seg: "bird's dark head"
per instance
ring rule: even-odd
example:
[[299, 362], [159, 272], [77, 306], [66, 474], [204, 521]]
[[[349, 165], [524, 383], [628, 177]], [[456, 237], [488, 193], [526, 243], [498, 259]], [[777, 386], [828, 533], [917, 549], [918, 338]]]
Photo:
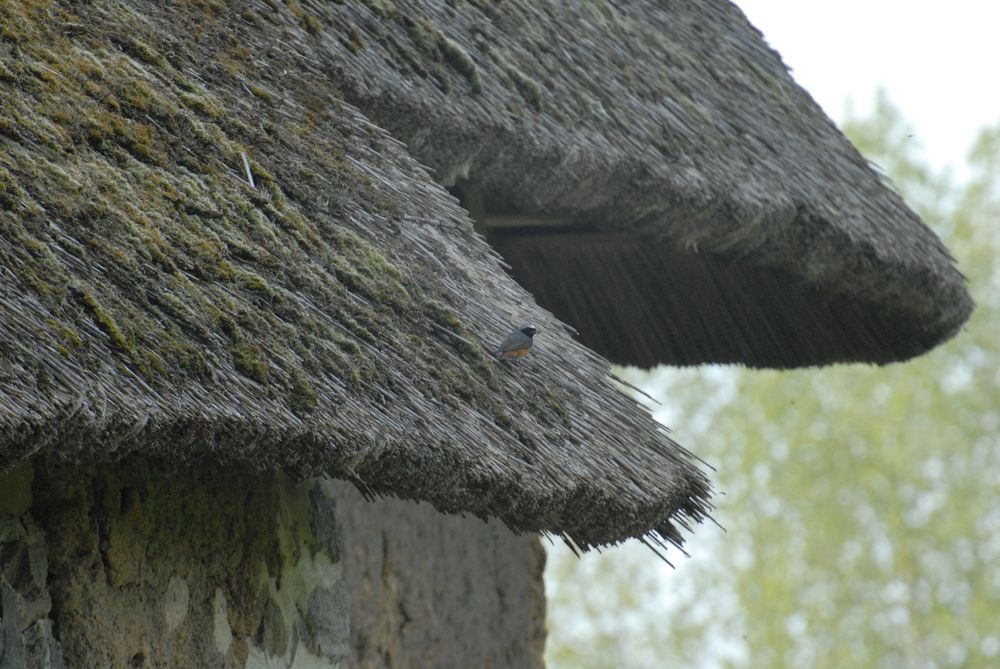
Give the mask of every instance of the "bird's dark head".
[[529, 337], [533, 337], [533, 335], [537, 332], [537, 328], [532, 325], [523, 325], [517, 329], [523, 334]]

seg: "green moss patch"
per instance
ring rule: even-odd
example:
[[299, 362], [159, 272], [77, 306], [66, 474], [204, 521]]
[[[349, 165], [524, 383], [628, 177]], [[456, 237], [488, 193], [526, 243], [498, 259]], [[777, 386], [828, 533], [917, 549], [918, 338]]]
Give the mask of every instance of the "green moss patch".
[[[51, 349], [91, 369], [113, 359], [149, 383], [220, 382], [233, 372], [280, 391], [294, 410], [304, 413], [316, 405], [317, 385], [364, 387], [384, 375], [369, 347], [403, 337], [408, 318], [420, 310], [397, 263], [342, 222], [344, 210], [396, 216], [393, 200], [345, 158], [345, 140], [357, 131], [340, 113], [341, 102], [321, 85], [255, 69], [251, 44], [205, 41], [206, 52], [170, 50], [149, 19], [118, 5], [99, 22], [85, 12], [90, 8], [29, 2], [0, 5], [3, 40], [19, 44], [15, 57], [3, 61], [0, 80], [0, 229], [12, 244], [0, 253], [24, 290], [37, 297], [52, 313], [43, 331]], [[194, 34], [228, 10], [223, 3], [198, 3], [173, 7], [174, 19]], [[291, 3], [288, 10], [301, 12], [306, 30], [320, 29], [298, 4]], [[255, 188], [246, 179], [242, 157], [250, 164]]]
[[[466, 79], [474, 93], [481, 93], [482, 83], [477, 65], [465, 49], [454, 40], [442, 34], [432, 23], [425, 19], [406, 16], [402, 20], [411, 41], [424, 56], [430, 57], [431, 61], [448, 65]], [[432, 66], [431, 73], [438, 81], [445, 93], [451, 90], [451, 82], [441, 67]]]
[[519, 69], [512, 66], [508, 66], [505, 71], [514, 83], [521, 95], [532, 107], [538, 111], [543, 111], [543, 95], [541, 86], [532, 78], [524, 73]]

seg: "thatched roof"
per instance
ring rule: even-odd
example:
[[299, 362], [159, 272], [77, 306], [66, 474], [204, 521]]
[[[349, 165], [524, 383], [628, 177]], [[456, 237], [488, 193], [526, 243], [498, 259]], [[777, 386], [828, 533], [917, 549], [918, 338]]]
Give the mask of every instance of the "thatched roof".
[[[36, 455], [63, 462], [99, 462], [136, 455], [177, 464], [196, 462], [347, 478], [367, 492], [427, 500], [443, 511], [500, 517], [515, 530], [556, 532], [585, 546], [644, 535], [678, 541], [677, 523], [704, 516], [710, 484], [687, 456], [609, 376], [607, 362], [577, 342], [510, 277], [454, 199], [433, 181], [397, 141], [340, 98], [329, 77], [347, 55], [318, 47], [333, 39], [311, 5], [180, 3], [162, 9], [158, 3], [98, 0], [90, 3], [2, 3], [0, 12], [0, 468]], [[517, 363], [496, 363], [487, 351], [521, 321], [539, 326], [533, 355]]]
[[543, 306], [579, 329], [584, 342], [617, 362], [637, 364], [719, 362], [785, 367], [844, 361], [890, 362], [919, 354], [954, 334], [973, 308], [962, 278], [940, 241], [888, 187], [826, 117], [738, 9], [725, 0], [558, 3], [400, 0], [308, 6], [325, 26], [318, 49], [333, 56], [332, 76], [350, 100], [395, 136], [460, 195], [519, 279]]
[[[919, 353], [956, 330], [972, 308], [961, 278], [935, 236], [884, 186], [788, 75], [740, 13], [726, 3], [603, 3], [245, 2], [44, 2], [0, 3], [0, 468], [36, 454], [72, 463], [130, 456], [334, 475], [371, 492], [430, 501], [444, 511], [496, 516], [516, 530], [558, 532], [585, 547], [637, 535], [679, 541], [676, 524], [705, 515], [710, 484], [689, 458], [608, 375], [607, 361], [579, 343], [521, 287], [580, 328], [583, 341], [612, 359], [644, 364], [717, 360], [779, 366], [861, 359], [881, 362]], [[487, 353], [514, 326], [529, 321], [540, 328], [534, 353], [520, 363], [498, 364]], [[511, 266], [519, 285], [443, 186], [453, 187]]]

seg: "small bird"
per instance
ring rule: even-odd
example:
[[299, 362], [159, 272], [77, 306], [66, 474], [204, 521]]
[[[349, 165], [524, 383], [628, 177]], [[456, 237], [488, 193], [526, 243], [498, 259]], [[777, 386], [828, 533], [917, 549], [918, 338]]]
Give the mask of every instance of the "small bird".
[[533, 343], [533, 336], [538, 330], [532, 325], [522, 325], [508, 335], [499, 347], [496, 353], [501, 359], [517, 358], [526, 356], [531, 348]]

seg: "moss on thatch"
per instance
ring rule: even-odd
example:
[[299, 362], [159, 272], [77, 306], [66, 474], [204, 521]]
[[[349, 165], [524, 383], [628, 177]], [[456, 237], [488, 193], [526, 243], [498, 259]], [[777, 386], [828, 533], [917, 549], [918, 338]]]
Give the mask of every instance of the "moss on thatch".
[[[393, 139], [340, 97], [328, 74], [369, 50], [331, 54], [324, 46], [341, 34], [318, 8], [264, 3], [238, 8], [219, 3], [36, 2], [0, 4], [4, 69], [0, 74], [0, 361], [0, 468], [40, 452], [53, 460], [91, 464], [135, 454], [177, 464], [196, 462], [346, 477], [368, 492], [428, 500], [443, 511], [502, 517], [513, 529], [562, 533], [583, 547], [648, 534], [679, 542], [674, 520], [704, 515], [710, 486], [688, 458], [607, 376], [607, 363], [575, 342], [508, 277], [459, 207]], [[487, 353], [514, 324], [531, 320], [543, 330], [534, 354], [520, 365], [499, 365]], [[396, 20], [402, 4], [379, 3], [356, 22]], [[449, 66], [468, 78], [470, 69], [454, 56]]]
[[[370, 183], [370, 177], [347, 165], [338, 133], [350, 125], [336, 115], [342, 103], [328, 95], [324, 100], [303, 86], [311, 111], [293, 120], [264, 96], [244, 110], [243, 73], [230, 75], [232, 89], [209, 92], [203, 82], [170, 65], [152, 44], [163, 36], [129, 37], [125, 44], [99, 32], [66, 36], [52, 19], [53, 5], [5, 7], [6, 19], [18, 25], [19, 58], [13, 62], [11, 86], [18, 94], [5, 96], [1, 122], [11, 130], [2, 162], [4, 190], [9, 195], [3, 222], [17, 276], [51, 312], [50, 327], [74, 339], [87, 318], [103, 332], [111, 348], [128, 354], [128, 362], [146, 382], [160, 386], [201, 368], [196, 351], [214, 340], [226, 341], [235, 372], [263, 383], [273, 365], [278, 381], [290, 392], [306, 368], [346, 379], [370, 365], [353, 338], [372, 340], [371, 323], [423, 308], [400, 284], [401, 272], [375, 247], [332, 219], [319, 223], [279, 184], [271, 170], [278, 171], [304, 193], [324, 188], [324, 182], [353, 191], [349, 205], [376, 215], [393, 207]], [[315, 338], [325, 335], [324, 315], [299, 299], [299, 289], [309, 289], [327, 311], [343, 313], [348, 346], [321, 344]], [[240, 159], [248, 154], [256, 190], [243, 180]], [[313, 142], [308, 169], [290, 162]], [[59, 259], [66, 253], [80, 257], [79, 266]], [[149, 285], [145, 294], [135, 292], [139, 276]], [[262, 90], [274, 84], [266, 79], [254, 87]], [[123, 28], [138, 16], [120, 18]], [[100, 351], [80, 350], [80, 359]], [[294, 97], [283, 106], [294, 109]]]

